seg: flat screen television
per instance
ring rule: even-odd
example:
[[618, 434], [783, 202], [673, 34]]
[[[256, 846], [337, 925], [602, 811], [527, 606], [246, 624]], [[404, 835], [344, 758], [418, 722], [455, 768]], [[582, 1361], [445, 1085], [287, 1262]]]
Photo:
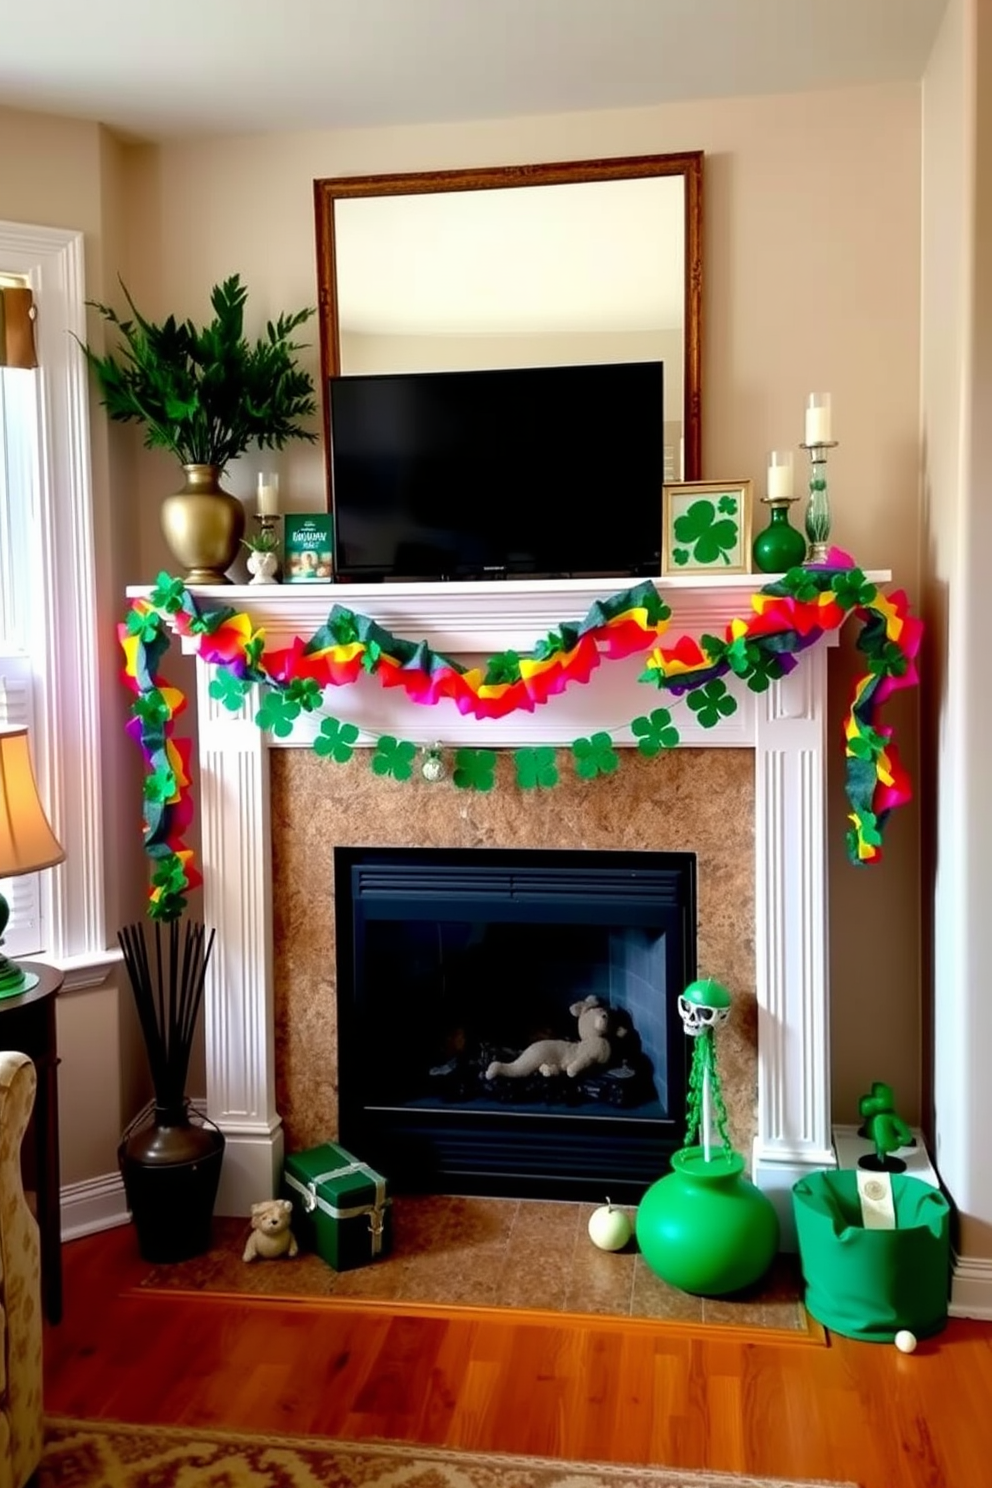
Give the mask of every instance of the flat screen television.
[[336, 376], [329, 380], [329, 475], [336, 575], [344, 580], [467, 579], [522, 576], [653, 575], [660, 571], [661, 499], [664, 476], [663, 363], [648, 361], [493, 370]]

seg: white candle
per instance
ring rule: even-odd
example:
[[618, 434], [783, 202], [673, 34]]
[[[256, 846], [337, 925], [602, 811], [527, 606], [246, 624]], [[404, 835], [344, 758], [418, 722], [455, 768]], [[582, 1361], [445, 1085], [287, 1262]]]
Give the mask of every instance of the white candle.
[[278, 514], [279, 504], [279, 478], [277, 473], [259, 473], [257, 487], [257, 513], [261, 516], [274, 516]]
[[793, 496], [793, 460], [791, 451], [772, 451], [767, 471], [767, 500], [772, 501], [792, 500]]
[[810, 394], [805, 415], [805, 445], [825, 444], [831, 442], [831, 406], [830, 394]]

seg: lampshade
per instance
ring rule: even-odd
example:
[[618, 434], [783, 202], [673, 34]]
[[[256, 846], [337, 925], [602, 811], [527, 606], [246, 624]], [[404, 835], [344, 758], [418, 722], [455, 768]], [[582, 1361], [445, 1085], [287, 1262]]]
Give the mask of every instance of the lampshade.
[[0, 878], [20, 875], [53, 866], [63, 861], [65, 854], [50, 826], [38, 795], [31, 762], [26, 728], [0, 730]]
[[[63, 861], [65, 854], [50, 826], [39, 798], [32, 768], [26, 727], [0, 730], [0, 878], [18, 876], [53, 866]], [[19, 995], [37, 986], [38, 978], [33, 972], [27, 972], [0, 952], [0, 999]], [[4, 934], [9, 916], [9, 905], [0, 893], [0, 942]]]

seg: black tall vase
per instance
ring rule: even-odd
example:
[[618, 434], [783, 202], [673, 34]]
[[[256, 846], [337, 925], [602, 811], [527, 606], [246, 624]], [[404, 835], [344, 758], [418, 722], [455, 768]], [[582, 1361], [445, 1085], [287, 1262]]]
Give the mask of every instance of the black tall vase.
[[157, 1106], [150, 1121], [147, 1115], [123, 1134], [118, 1151], [119, 1164], [142, 1258], [153, 1263], [170, 1263], [189, 1259], [207, 1251], [211, 1246], [213, 1210], [217, 1194], [225, 1143], [224, 1135], [214, 1124], [191, 1120], [186, 1107], [170, 1110]]

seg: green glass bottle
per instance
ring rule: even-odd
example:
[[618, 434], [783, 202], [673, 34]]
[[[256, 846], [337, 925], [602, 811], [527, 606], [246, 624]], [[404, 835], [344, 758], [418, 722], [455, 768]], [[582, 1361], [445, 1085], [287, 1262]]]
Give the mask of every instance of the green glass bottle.
[[769, 524], [754, 540], [752, 547], [754, 562], [760, 571], [770, 573], [782, 573], [805, 562], [807, 554], [807, 541], [803, 534], [790, 525], [788, 511], [792, 499], [781, 499], [767, 502], [770, 508]]

